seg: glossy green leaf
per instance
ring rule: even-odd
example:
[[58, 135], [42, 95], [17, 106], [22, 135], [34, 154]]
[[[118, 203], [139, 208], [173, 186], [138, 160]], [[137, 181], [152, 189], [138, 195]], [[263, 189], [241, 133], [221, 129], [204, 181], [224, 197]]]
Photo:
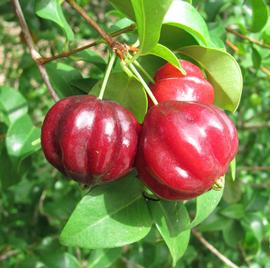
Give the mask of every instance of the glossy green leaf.
[[161, 28], [164, 17], [166, 13], [172, 2], [172, 0], [157, 0], [153, 2], [152, 0], [131, 0], [132, 5], [134, 10], [138, 32], [140, 44], [140, 53], [144, 54], [151, 50], [158, 42], [160, 35]]
[[157, 44], [156, 46], [151, 49], [148, 53], [159, 57], [162, 58], [168, 62], [173, 65], [181, 71], [184, 72], [184, 70], [181, 65], [179, 60], [173, 52], [168, 48], [160, 44]]
[[176, 27], [172, 25], [167, 24], [163, 24], [161, 31], [161, 35], [160, 38], [159, 43], [169, 48], [173, 51], [174, 51], [182, 47], [184, 47], [194, 45], [198, 45], [199, 43], [191, 34], [184, 30], [178, 27]]
[[244, 204], [233, 204], [221, 210], [220, 212], [222, 215], [232, 219], [240, 219], [244, 217], [245, 213], [245, 209], [243, 205]]
[[11, 124], [8, 130], [6, 138], [6, 144], [8, 153], [11, 157], [18, 158], [23, 158], [36, 151], [40, 149], [40, 144], [33, 145], [32, 142], [40, 138], [40, 129], [34, 126], [29, 116], [28, 115], [24, 115], [19, 118], [14, 122]]
[[99, 249], [94, 251], [91, 255], [88, 262], [89, 262], [88, 268], [108, 268], [121, 256], [121, 252], [122, 252], [121, 248], [115, 248], [111, 249]]
[[12, 88], [4, 86], [3, 86], [1, 87], [0, 88], [0, 111], [2, 111], [6, 114], [7, 114], [9, 122], [7, 123], [11, 123], [15, 121], [20, 117], [26, 114], [28, 110], [27, 103], [25, 99], [20, 93], [20, 92]]
[[236, 158], [235, 158], [231, 161], [230, 165], [230, 169], [232, 180], [233, 181], [235, 181], [236, 177]]
[[177, 262], [184, 254], [187, 248], [189, 242], [190, 234], [190, 229], [184, 230], [185, 226], [189, 225], [190, 221], [188, 213], [185, 207], [182, 202], [160, 201], [156, 202], [150, 202], [150, 207], [153, 219], [156, 226], [161, 235], [168, 247], [172, 257], [173, 261], [173, 266], [175, 266]]
[[226, 175], [226, 183], [225, 185], [223, 198], [226, 202], [230, 204], [232, 203], [236, 203], [240, 201], [242, 196], [242, 190], [243, 186], [241, 180], [239, 179], [233, 180], [232, 176], [230, 174]]
[[172, 25], [179, 28], [184, 30], [191, 34], [199, 43], [199, 44], [207, 46], [212, 46], [212, 43], [207, 26], [204, 20], [198, 11], [190, 4], [184, 1], [178, 0], [174, 0], [164, 18], [163, 23], [165, 24]]
[[118, 247], [132, 243], [140, 240], [148, 234], [151, 228], [152, 222], [147, 205], [142, 195], [142, 185], [133, 173], [118, 181], [94, 188], [89, 194], [82, 198], [69, 219], [61, 234], [60, 239], [63, 244], [69, 246], [77, 246], [85, 248], [107, 248]]
[[96, 52], [92, 50], [89, 49], [78, 52], [71, 57], [74, 60], [82, 60], [85, 62], [89, 62], [87, 63], [93, 64], [100, 68], [100, 69], [105, 70], [106, 66], [106, 62], [103, 57]]
[[63, 63], [55, 63], [53, 62], [46, 65], [46, 69], [49, 75], [50, 79], [51, 82], [59, 97], [62, 98], [72, 95], [77, 95], [81, 93], [78, 89], [78, 88], [72, 85], [74, 81], [82, 79], [82, 75], [81, 74], [78, 70], [71, 66]]
[[211, 190], [196, 198], [196, 212], [195, 217], [191, 223], [189, 227], [189, 228], [193, 228], [205, 220], [214, 210], [217, 206], [221, 199], [223, 194], [223, 190], [219, 191]]
[[210, 48], [206, 48], [199, 46], [189, 46], [191, 47], [182, 48], [179, 52], [188, 56], [199, 63], [205, 70], [207, 74], [208, 79], [215, 89], [215, 104], [220, 107], [227, 110], [234, 112], [237, 108], [239, 104], [241, 97], [243, 85], [243, 80], [240, 67], [236, 61], [231, 55], [224, 51], [219, 49]]
[[198, 227], [201, 232], [211, 232], [222, 231], [225, 227], [226, 229], [226, 225], [231, 223], [231, 220], [223, 216], [216, 213], [212, 213], [204, 222], [199, 225], [199, 227]]
[[68, 40], [72, 40], [74, 39], [74, 35], [72, 30], [63, 13], [61, 6], [61, 1], [59, 0], [39, 0], [37, 1], [36, 2], [35, 11], [38, 16], [44, 19], [53, 21], [54, 22], [64, 31]]
[[23, 174], [20, 174], [14, 166], [6, 150], [6, 148], [4, 148], [4, 149], [0, 151], [0, 164], [1, 162], [0, 169], [0, 183], [1, 189], [5, 189], [18, 182], [20, 179], [22, 175]]
[[268, 10], [268, 6], [265, 1], [266, 0], [251, 0], [252, 14], [252, 20], [251, 31], [254, 32], [258, 32], [262, 30], [262, 29], [266, 24], [268, 20], [269, 14]]
[[254, 193], [251, 199], [246, 207], [246, 211], [251, 212], [255, 212], [262, 211], [267, 207], [268, 199], [268, 195], [263, 195], [265, 194], [261, 193], [258, 191], [259, 192], [254, 192]]
[[231, 222], [225, 225], [225, 227], [222, 232], [224, 240], [228, 245], [234, 248], [240, 243], [244, 236], [244, 232], [242, 227], [239, 222], [235, 221], [231, 221]]
[[124, 14], [127, 15], [130, 19], [135, 20], [135, 15], [131, 2], [131, 0], [124, 0], [126, 1], [120, 0], [109, 0], [109, 1], [113, 6]]
[[256, 48], [253, 47], [252, 50], [252, 58], [253, 66], [257, 71], [260, 68], [262, 60], [262, 58], [259, 52]]
[[263, 221], [264, 221], [263, 217], [257, 214], [253, 213], [248, 213], [250, 214], [247, 214], [242, 222], [243, 226], [253, 232], [254, 235], [256, 239], [260, 242], [261, 242], [264, 237], [264, 225]]
[[[148, 102], [146, 94], [144, 89], [140, 82], [134, 78], [127, 75], [123, 72], [119, 73], [115, 73], [111, 74], [109, 78], [104, 96], [104, 99], [113, 100], [120, 104], [132, 112], [139, 122], [142, 123], [148, 108]], [[90, 92], [91, 96], [92, 95], [98, 96], [101, 86], [102, 81], [99, 81]]]

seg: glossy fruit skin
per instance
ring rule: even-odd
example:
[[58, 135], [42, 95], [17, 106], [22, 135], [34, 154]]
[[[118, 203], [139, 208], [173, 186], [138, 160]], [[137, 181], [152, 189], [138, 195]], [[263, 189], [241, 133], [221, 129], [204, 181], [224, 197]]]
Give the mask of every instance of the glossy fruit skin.
[[166, 101], [150, 108], [145, 119], [140, 139], [136, 161], [136, 166], [141, 180], [155, 193], [162, 198], [170, 200], [185, 200], [193, 198], [209, 190], [213, 185], [217, 179], [225, 174], [231, 161], [237, 152], [238, 148], [238, 141], [237, 132], [232, 121], [228, 118], [226, 114], [217, 107], [193, 102]]
[[73, 96], [65, 98], [56, 103], [49, 111], [46, 116], [42, 127], [41, 140], [42, 148], [46, 158], [51, 164], [64, 174], [82, 183], [90, 185], [102, 183], [115, 180], [126, 174], [132, 168], [137, 148], [138, 138], [140, 127], [133, 115], [123, 107], [112, 101], [102, 101], [93, 96]]
[[[184, 77], [173, 78], [163, 79], [158, 81], [154, 84], [150, 85], [152, 92], [156, 98], [158, 102], [161, 102], [169, 100], [188, 101], [193, 101], [202, 103], [207, 104], [214, 104], [214, 88], [207, 80], [203, 79], [193, 76], [186, 76]], [[150, 107], [152, 103], [150, 100]]]
[[[164, 65], [156, 72], [154, 79], [156, 82], [162, 79], [173, 78], [180, 77], [184, 77], [185, 75], [182, 74], [177, 68], [172, 65], [168, 63]], [[186, 72], [186, 76], [193, 76], [203, 79], [205, 79], [204, 75], [200, 68], [194, 64], [188, 61], [184, 60], [180, 60], [180, 62], [183, 68]]]

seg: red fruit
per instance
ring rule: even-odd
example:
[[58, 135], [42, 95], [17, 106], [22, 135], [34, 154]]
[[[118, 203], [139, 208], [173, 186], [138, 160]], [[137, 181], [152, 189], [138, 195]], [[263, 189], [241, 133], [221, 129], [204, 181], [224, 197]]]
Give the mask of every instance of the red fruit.
[[67, 176], [86, 184], [95, 184], [114, 180], [126, 174], [132, 167], [136, 151], [139, 129], [139, 125], [133, 115], [127, 110], [116, 103], [109, 101], [102, 101], [92, 96], [72, 96], [61, 100], [54, 105], [47, 114], [42, 127], [41, 142], [45, 156], [50, 163]]
[[[164, 65], [156, 72], [155, 78], [154, 78], [156, 82], [162, 79], [170, 78], [183, 77], [185, 76], [177, 69], [177, 68], [172, 65], [168, 63]], [[198, 77], [202, 79], [204, 79], [204, 75], [200, 68], [192, 63], [188, 61], [184, 60], [180, 60], [180, 62], [183, 68], [186, 72], [186, 76], [193, 76]]]
[[224, 175], [228, 168], [230, 162], [234, 157], [238, 148], [238, 143], [237, 132], [232, 121], [228, 118], [224, 112], [214, 106], [210, 106], [193, 102], [166, 101], [154, 106], [149, 110], [145, 120], [140, 140], [136, 161], [136, 165], [140, 177], [150, 189], [162, 198], [172, 200], [176, 199], [184, 200], [193, 198], [209, 190], [218, 178]]
[[[154, 84], [150, 85], [152, 91], [158, 102], [161, 102], [169, 100], [188, 101], [193, 101], [202, 103], [207, 104], [214, 104], [214, 88], [207, 80], [192, 76], [187, 76], [185, 77], [173, 78], [167, 79], [163, 79], [158, 81]], [[152, 103], [150, 100], [150, 106]]]

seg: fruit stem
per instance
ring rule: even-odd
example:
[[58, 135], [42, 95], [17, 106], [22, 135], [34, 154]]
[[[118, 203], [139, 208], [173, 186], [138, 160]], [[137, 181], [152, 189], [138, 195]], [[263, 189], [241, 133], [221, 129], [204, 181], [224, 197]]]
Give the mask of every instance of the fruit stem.
[[142, 66], [136, 59], [134, 62], [134, 64], [135, 66], [139, 68], [139, 69], [151, 83], [155, 83], [154, 79], [150, 76], [150, 75]]
[[102, 84], [101, 89], [99, 94], [98, 99], [102, 100], [105, 92], [106, 87], [108, 82], [109, 76], [111, 72], [112, 68], [116, 58], [116, 54], [114, 53], [112, 53], [112, 55], [109, 61], [105, 74]]
[[137, 70], [135, 66], [131, 63], [128, 63], [128, 65], [132, 71], [139, 80], [143, 86], [150, 98], [154, 104], [154, 105], [158, 105], [158, 102], [153, 94], [151, 90], [140, 74]]

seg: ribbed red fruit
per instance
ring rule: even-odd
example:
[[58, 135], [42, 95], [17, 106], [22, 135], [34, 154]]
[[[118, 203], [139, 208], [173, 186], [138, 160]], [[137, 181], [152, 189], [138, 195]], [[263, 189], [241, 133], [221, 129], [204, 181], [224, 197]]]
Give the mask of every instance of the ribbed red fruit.
[[[168, 63], [160, 67], [160, 68], [156, 73], [154, 78], [156, 82], [162, 79], [170, 78], [183, 77], [185, 76], [177, 69], [177, 68], [172, 65]], [[180, 62], [183, 68], [186, 72], [186, 76], [193, 76], [198, 77], [202, 79], [204, 79], [204, 75], [200, 68], [194, 64], [188, 61], [184, 60], [180, 60]]]
[[[193, 76], [186, 76], [184, 77], [173, 78], [163, 79], [158, 81], [154, 84], [150, 85], [152, 92], [156, 98], [158, 102], [162, 102], [168, 100], [189, 101], [193, 101], [202, 103], [207, 104], [214, 104], [214, 88], [207, 80], [203, 79]], [[151, 107], [152, 103], [153, 102], [149, 101]]]
[[206, 105], [193, 102], [166, 101], [150, 108], [146, 117], [142, 131], [136, 161], [136, 166], [140, 177], [150, 189], [162, 198], [170, 200], [184, 200], [193, 198], [209, 190], [218, 178], [225, 174], [231, 161], [234, 157], [238, 148], [238, 141], [237, 132], [232, 121], [227, 116], [224, 112], [214, 106]]
[[126, 174], [132, 167], [137, 147], [138, 133], [140, 127], [133, 115], [126, 109], [114, 102], [110, 101], [103, 101], [91, 96], [72, 96], [61, 100], [52, 107], [47, 114], [42, 127], [41, 143], [45, 156], [50, 163], [64, 174], [80, 182], [87, 184], [95, 184], [114, 180]]

